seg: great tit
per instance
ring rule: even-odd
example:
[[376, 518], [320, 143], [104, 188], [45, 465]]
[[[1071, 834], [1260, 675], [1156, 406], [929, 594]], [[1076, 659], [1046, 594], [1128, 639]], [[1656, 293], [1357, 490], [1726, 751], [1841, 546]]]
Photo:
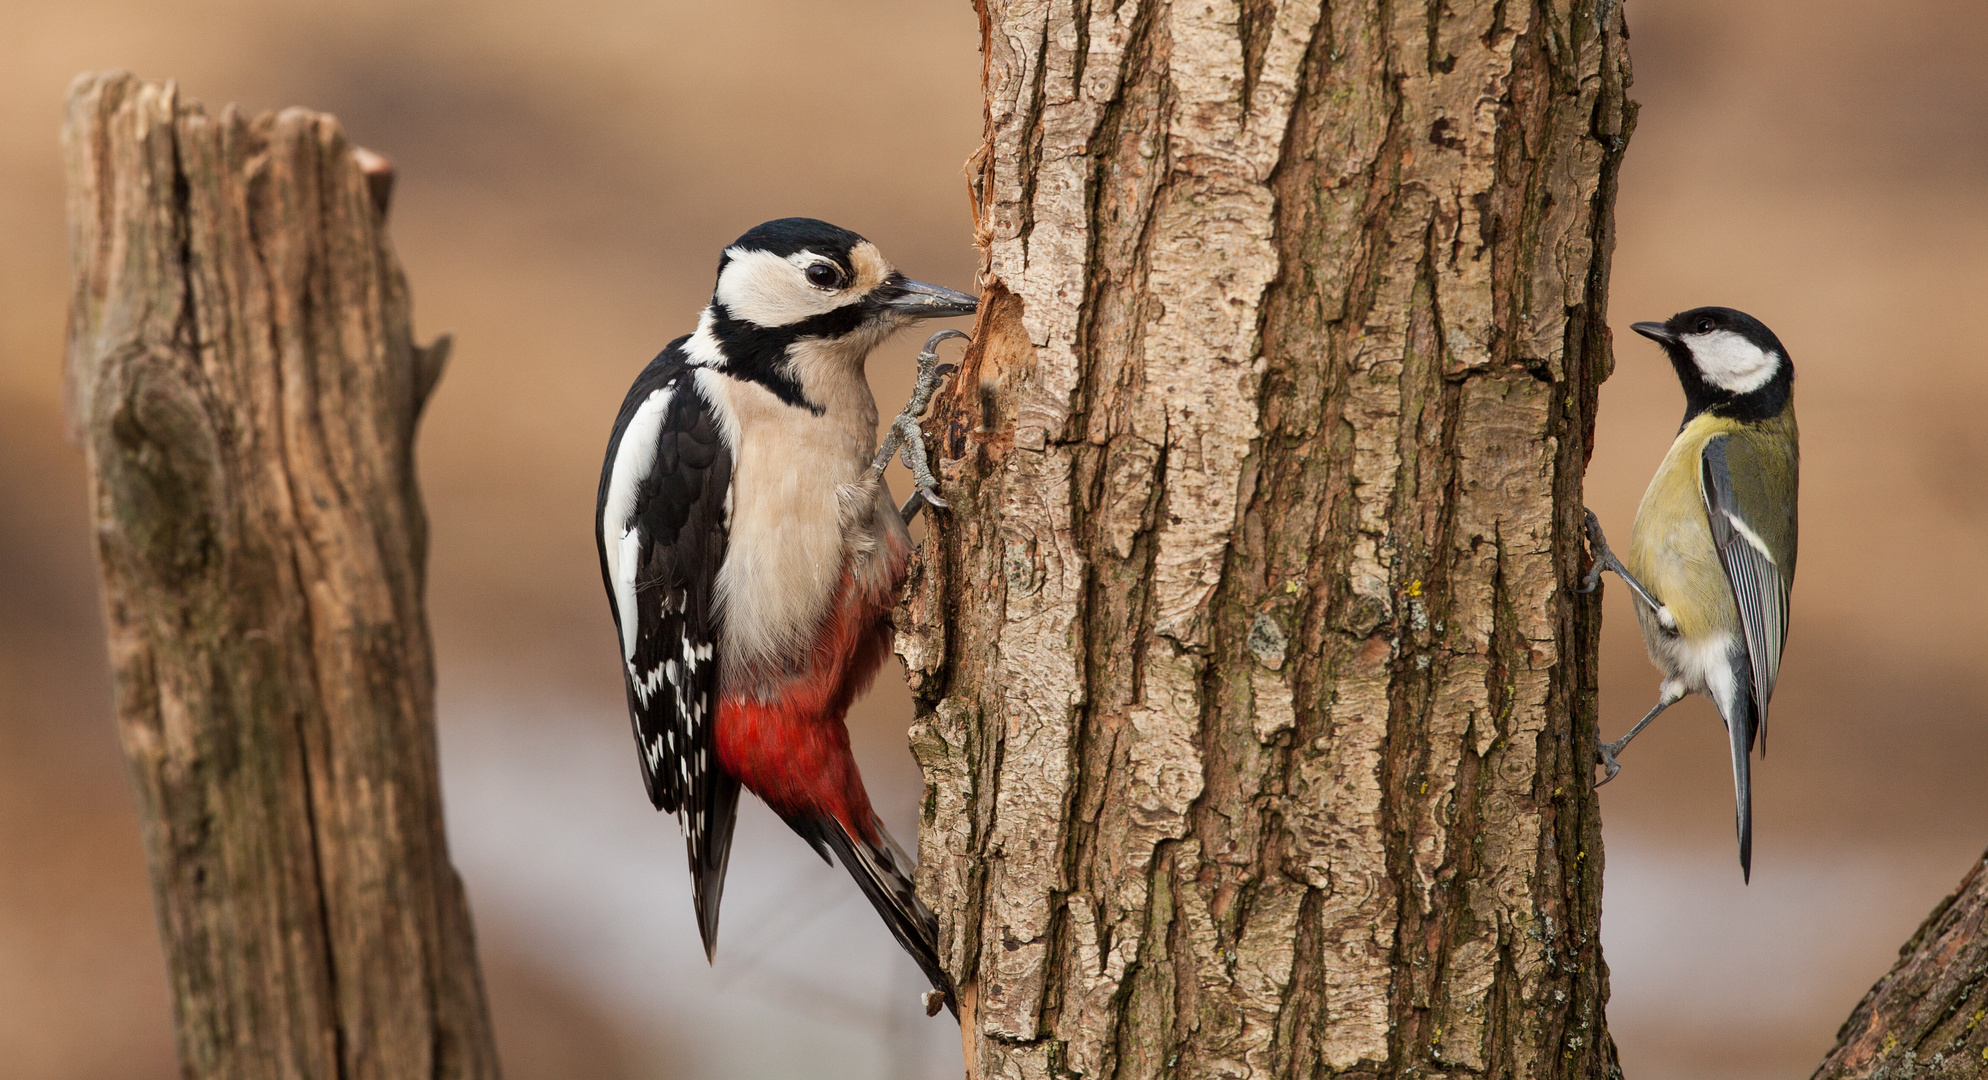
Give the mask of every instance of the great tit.
[[1585, 519], [1596, 558], [1581, 591], [1592, 591], [1603, 569], [1612, 569], [1629, 585], [1651, 660], [1663, 673], [1657, 705], [1622, 738], [1597, 750], [1607, 783], [1620, 770], [1616, 755], [1663, 710], [1690, 692], [1711, 698], [1728, 729], [1735, 784], [1737, 829], [1743, 876], [1750, 880], [1751, 823], [1749, 757], [1757, 732], [1764, 756], [1767, 714], [1786, 638], [1797, 545], [1798, 431], [1792, 401], [1793, 367], [1777, 335], [1756, 319], [1732, 308], [1701, 307], [1680, 313], [1663, 322], [1636, 322], [1631, 328], [1663, 346], [1687, 397], [1684, 422], [1638, 507], [1626, 562], [1613, 555], [1591, 510]]

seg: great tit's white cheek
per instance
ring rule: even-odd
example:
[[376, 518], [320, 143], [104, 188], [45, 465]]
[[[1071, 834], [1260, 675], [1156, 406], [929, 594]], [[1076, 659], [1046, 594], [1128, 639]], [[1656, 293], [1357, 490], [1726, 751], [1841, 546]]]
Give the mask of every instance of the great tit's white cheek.
[[1684, 335], [1682, 339], [1690, 351], [1697, 369], [1707, 381], [1729, 392], [1743, 394], [1759, 389], [1772, 379], [1781, 362], [1778, 354], [1761, 348], [1740, 334], [1725, 329], [1705, 333]]
[[795, 260], [764, 251], [753, 251], [734, 248], [727, 251], [728, 261], [718, 280], [715, 296], [732, 317], [765, 327], [786, 326], [833, 310], [843, 301], [839, 293], [812, 287], [804, 278], [804, 266]]

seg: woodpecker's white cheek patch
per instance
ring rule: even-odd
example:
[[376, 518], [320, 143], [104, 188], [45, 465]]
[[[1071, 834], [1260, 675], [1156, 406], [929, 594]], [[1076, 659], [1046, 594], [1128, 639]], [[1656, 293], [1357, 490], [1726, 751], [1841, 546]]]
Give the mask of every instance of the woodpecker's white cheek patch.
[[625, 660], [633, 658], [638, 625], [635, 579], [639, 569], [640, 534], [632, 519], [638, 489], [654, 466], [660, 434], [672, 396], [672, 389], [665, 387], [653, 391], [632, 417], [618, 444], [600, 524], [603, 546], [619, 612]]
[[1706, 380], [1726, 391], [1743, 394], [1759, 389], [1772, 379], [1781, 362], [1779, 354], [1759, 347], [1740, 334], [1725, 329], [1708, 333], [1683, 335], [1682, 339], [1691, 352], [1695, 365]]
[[728, 249], [728, 261], [719, 278], [714, 296], [733, 317], [764, 327], [784, 326], [832, 311], [847, 299], [843, 292], [820, 289], [809, 284], [803, 275], [806, 267], [823, 259], [806, 251], [784, 258], [771, 252]]

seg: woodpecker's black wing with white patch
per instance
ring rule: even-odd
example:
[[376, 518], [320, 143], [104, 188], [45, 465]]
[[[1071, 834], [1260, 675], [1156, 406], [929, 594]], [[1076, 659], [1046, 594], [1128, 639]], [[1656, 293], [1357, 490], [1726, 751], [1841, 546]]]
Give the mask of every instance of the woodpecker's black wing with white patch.
[[604, 578], [619, 635], [627, 697], [646, 788], [656, 808], [676, 813], [686, 837], [699, 923], [708, 957], [714, 953], [719, 908], [740, 786], [716, 761], [714, 729], [719, 702], [720, 627], [715, 602], [716, 580], [727, 549], [732, 458], [719, 420], [697, 388], [697, 369], [686, 363], [680, 338], [646, 367], [631, 388], [617, 418], [603, 468], [597, 506], [596, 533]]

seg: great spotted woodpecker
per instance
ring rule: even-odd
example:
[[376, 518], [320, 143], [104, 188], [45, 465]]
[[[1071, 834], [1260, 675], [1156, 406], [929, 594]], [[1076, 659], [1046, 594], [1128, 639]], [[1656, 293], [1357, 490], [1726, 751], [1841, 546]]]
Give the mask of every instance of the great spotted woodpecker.
[[[741, 784], [762, 799], [823, 857], [838, 856], [947, 1005], [956, 1007], [936, 950], [934, 917], [914, 896], [910, 860], [874, 814], [850, 750], [844, 715], [890, 652], [889, 612], [907, 571], [911, 543], [905, 520], [922, 500], [940, 506], [915, 422], [939, 376], [929, 344], [921, 359], [919, 391], [877, 454], [877, 409], [865, 378], [866, 355], [897, 328], [926, 318], [972, 314], [975, 297], [904, 278], [864, 237], [818, 220], [788, 217], [758, 225], [722, 252], [714, 293], [694, 333], [671, 342], [637, 377], [615, 419], [598, 492], [596, 531], [603, 576], [619, 635], [628, 702], [644, 780], [655, 807], [677, 814], [687, 842], [698, 924], [708, 958], [714, 961], [719, 908]], [[920, 490], [900, 512], [880, 473], [901, 438]]]

